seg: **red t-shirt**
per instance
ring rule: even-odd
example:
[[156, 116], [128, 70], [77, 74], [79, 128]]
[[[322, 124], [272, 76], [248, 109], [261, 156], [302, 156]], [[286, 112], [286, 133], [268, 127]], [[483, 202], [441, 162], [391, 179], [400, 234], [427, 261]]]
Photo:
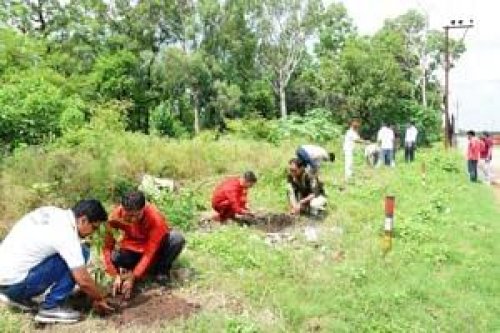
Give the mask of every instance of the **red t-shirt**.
[[246, 210], [247, 200], [247, 189], [241, 185], [240, 178], [236, 177], [227, 179], [217, 186], [213, 194], [212, 199], [212, 206], [216, 207], [222, 204], [224, 205], [228, 203], [230, 204], [232, 210], [235, 214], [239, 214]]
[[481, 138], [482, 144], [480, 155], [481, 159], [491, 159], [493, 146], [494, 144], [492, 139], [490, 138], [483, 138], [482, 140]]
[[110, 216], [110, 220], [106, 226], [106, 233], [103, 252], [106, 271], [113, 276], [117, 275], [117, 270], [114, 266], [111, 260], [111, 254], [115, 246], [115, 240], [111, 232], [111, 229], [121, 230], [123, 233], [123, 237], [119, 244], [121, 249], [142, 253], [142, 257], [134, 269], [132, 274], [137, 278], [142, 277], [153, 262], [157, 251], [163, 239], [169, 232], [169, 226], [167, 221], [160, 211], [153, 204], [146, 204], [143, 217], [141, 221], [135, 221], [131, 223], [120, 222], [124, 215], [124, 210], [122, 206], [115, 208]]
[[480, 159], [481, 150], [482, 145], [481, 140], [475, 137], [473, 137], [469, 140], [468, 147], [467, 156], [468, 160], [476, 160], [476, 161]]

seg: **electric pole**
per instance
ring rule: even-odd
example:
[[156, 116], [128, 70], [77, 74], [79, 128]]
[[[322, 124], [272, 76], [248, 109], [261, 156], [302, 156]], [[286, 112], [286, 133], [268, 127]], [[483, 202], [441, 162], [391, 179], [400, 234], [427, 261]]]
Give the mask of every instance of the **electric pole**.
[[444, 138], [445, 148], [447, 149], [452, 146], [453, 130], [452, 125], [450, 120], [449, 109], [449, 72], [451, 68], [450, 56], [449, 43], [449, 29], [468, 29], [474, 27], [474, 21], [470, 19], [470, 24], [464, 24], [463, 20], [450, 20], [451, 25], [444, 26], [445, 34], [445, 84], [444, 107], [445, 119], [444, 134]]

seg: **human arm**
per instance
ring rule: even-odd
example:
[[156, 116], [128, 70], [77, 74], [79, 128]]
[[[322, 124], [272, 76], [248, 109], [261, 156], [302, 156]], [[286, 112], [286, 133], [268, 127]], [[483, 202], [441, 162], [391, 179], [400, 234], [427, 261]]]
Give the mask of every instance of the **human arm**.
[[115, 310], [106, 301], [105, 297], [99, 290], [93, 279], [91, 277], [86, 268], [83, 266], [74, 269], [71, 271], [73, 278], [75, 282], [86, 295], [92, 300], [92, 304], [95, 310], [102, 314], [106, 314]]
[[112, 233], [112, 227], [113, 229], [112, 222], [108, 222], [105, 227], [105, 234], [103, 252], [103, 259], [106, 272], [111, 276], [114, 277], [118, 276], [118, 272], [111, 259], [112, 253], [115, 246], [115, 240]]

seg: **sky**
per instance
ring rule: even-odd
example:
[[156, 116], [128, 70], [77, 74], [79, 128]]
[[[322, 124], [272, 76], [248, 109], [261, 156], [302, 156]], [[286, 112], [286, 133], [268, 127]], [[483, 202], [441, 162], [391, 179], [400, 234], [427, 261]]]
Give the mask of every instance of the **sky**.
[[[495, 23], [500, 11], [500, 1], [494, 0], [339, 0], [345, 5], [359, 30], [363, 34], [372, 34], [382, 27], [385, 18], [393, 18], [404, 13], [409, 9], [416, 9], [428, 15], [430, 29], [441, 29], [453, 19], [462, 19], [467, 23], [470, 18], [474, 20], [475, 27], [469, 30], [465, 36], [466, 52], [450, 72], [450, 111], [457, 115], [457, 128], [479, 130], [500, 131], [500, 24]], [[458, 39], [462, 37], [464, 30], [457, 29], [450, 32], [450, 36]]]

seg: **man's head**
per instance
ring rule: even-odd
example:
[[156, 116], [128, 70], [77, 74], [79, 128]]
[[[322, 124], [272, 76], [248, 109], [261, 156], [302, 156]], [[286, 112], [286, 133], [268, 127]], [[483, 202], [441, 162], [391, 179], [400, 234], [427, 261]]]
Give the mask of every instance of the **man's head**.
[[475, 137], [475, 131], [471, 130], [470, 129], [467, 133], [468, 138], [470, 139], [474, 137]]
[[490, 136], [489, 132], [485, 131], [486, 132], [483, 132], [482, 136], [485, 138], [489, 138]]
[[335, 161], [335, 157], [336, 157], [334, 152], [330, 152], [328, 153], [329, 159], [330, 162], [334, 162]]
[[146, 201], [144, 193], [140, 191], [133, 191], [129, 192], [122, 196], [121, 203], [124, 213], [123, 217], [125, 222], [130, 223], [136, 222], [142, 220], [144, 212], [144, 208], [146, 204]]
[[257, 182], [257, 178], [254, 172], [252, 171], [246, 171], [243, 175], [242, 180], [244, 181], [242, 182], [244, 187], [249, 188], [253, 187], [256, 183]]
[[98, 229], [101, 223], [107, 221], [108, 217], [107, 213], [100, 201], [94, 199], [80, 200], [72, 209], [76, 219], [79, 236], [83, 238], [88, 236]]
[[305, 168], [302, 161], [297, 158], [294, 158], [289, 161], [289, 172], [292, 177], [296, 178], [302, 175], [304, 171]]
[[359, 120], [355, 119], [357, 120], [352, 120], [351, 123], [351, 128], [357, 131], [359, 129], [360, 125], [360, 124]]

